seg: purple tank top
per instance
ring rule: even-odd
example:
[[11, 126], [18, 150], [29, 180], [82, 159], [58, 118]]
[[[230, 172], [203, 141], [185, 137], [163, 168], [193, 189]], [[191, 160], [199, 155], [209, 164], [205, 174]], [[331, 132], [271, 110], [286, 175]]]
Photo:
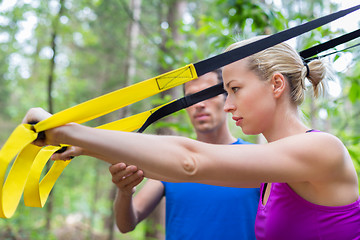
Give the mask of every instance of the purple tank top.
[[[351, 240], [360, 239], [360, 198], [355, 202], [351, 204], [343, 206], [335, 206], [335, 207], [316, 205], [305, 200], [296, 193], [285, 183], [272, 183], [271, 188], [270, 195], [265, 206], [262, 203], [262, 197], [260, 197], [255, 225], [255, 234], [257, 240], [340, 240]], [[264, 184], [261, 184], [260, 192], [264, 192]]]
[[[264, 207], [262, 196], [260, 198], [255, 224], [255, 234], [257, 240], [349, 240], [360, 240], [360, 196], [356, 202], [343, 206], [323, 206], [312, 203], [304, 199], [291, 189], [289, 185], [285, 183], [272, 183], [268, 200]], [[260, 193], [263, 195], [265, 184], [261, 184]], [[316, 130], [311, 130], [307, 132], [319, 132]]]

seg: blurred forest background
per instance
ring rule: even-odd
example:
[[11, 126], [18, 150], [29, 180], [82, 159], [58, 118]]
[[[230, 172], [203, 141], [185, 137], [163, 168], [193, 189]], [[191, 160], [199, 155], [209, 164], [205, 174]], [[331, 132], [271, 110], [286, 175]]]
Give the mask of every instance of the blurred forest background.
[[[0, 147], [20, 121], [30, 107], [41, 107], [53, 113], [57, 112], [90, 99], [177, 68], [189, 63], [193, 63], [222, 52], [230, 43], [260, 34], [271, 34], [356, 4], [358, 1], [321, 0], [168, 0], [40, 0], [2, 0], [0, 7]], [[0, 239], [162, 239], [164, 231], [163, 211], [161, 207], [147, 220], [140, 224], [131, 234], [120, 234], [114, 226], [112, 202], [116, 193], [107, 164], [88, 157], [78, 157], [70, 163], [58, 180], [44, 208], [28, 208], [21, 202], [14, 216], [10, 219], [0, 219]], [[329, 95], [316, 101], [309, 95], [301, 108], [310, 127], [333, 133], [343, 140], [352, 155], [355, 166], [360, 172], [360, 53], [357, 47], [325, 58], [334, 72], [334, 78], [329, 81]], [[359, 11], [289, 41], [299, 51], [359, 28]], [[91, 127], [144, 111], [175, 98], [181, 97], [181, 87], [173, 89], [87, 123]], [[195, 137], [183, 110], [153, 125], [145, 132], [157, 134], [172, 134]], [[245, 136], [231, 122], [231, 128], [235, 135], [255, 143], [261, 140], [258, 136]], [[360, 42], [354, 40], [329, 51], [340, 50]]]

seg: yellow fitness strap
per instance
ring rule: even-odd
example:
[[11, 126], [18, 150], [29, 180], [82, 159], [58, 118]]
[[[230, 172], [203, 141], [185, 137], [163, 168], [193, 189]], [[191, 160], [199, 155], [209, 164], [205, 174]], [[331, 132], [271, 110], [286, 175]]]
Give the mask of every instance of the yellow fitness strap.
[[[282, 42], [328, 23], [359, 9], [360, 5], [359, 5], [334, 13], [328, 15], [272, 35], [246, 45], [218, 55], [194, 64], [190, 64], [186, 66], [159, 76], [96, 98], [60, 112], [32, 126], [28, 124], [22, 124], [17, 127], [3, 146], [0, 151], [0, 179], [6, 183], [0, 186], [0, 217], [5, 218], [11, 217], [15, 211], [21, 197], [22, 192], [26, 186], [26, 198], [31, 200], [25, 200], [30, 205], [42, 206], [57, 178], [69, 162], [54, 164], [48, 173], [38, 185], [39, 176], [43, 167], [51, 154], [61, 147], [50, 146], [43, 149], [30, 144], [38, 137], [39, 132], [63, 125], [70, 122], [82, 123], [114, 111], [132, 103], [136, 102], [163, 91], [182, 84], [196, 78], [201, 75], [246, 57]], [[17, 156], [5, 180], [7, 167], [16, 155]], [[37, 198], [33, 195], [32, 192], [36, 192]]]
[[70, 122], [83, 123], [119, 109], [130, 104], [134, 103], [159, 93], [197, 78], [196, 70], [192, 64], [186, 66], [154, 78], [143, 81], [138, 83], [115, 91], [90, 100], [55, 114], [48, 118], [38, 123], [34, 127], [37, 132], [44, 131], [56, 127], [64, 125]]
[[[39, 185], [39, 183], [41, 172], [51, 155], [62, 147], [55, 146], [48, 146], [40, 150], [34, 149], [34, 151], [37, 151], [37, 154], [33, 164], [30, 170], [30, 173], [24, 189], [24, 205], [31, 207], [43, 207], [46, 202], [47, 198], [57, 179], [60, 175], [64, 169], [71, 161], [55, 161], [50, 170], [43, 179]], [[109, 123], [102, 125], [96, 128], [102, 129], [131, 132], [139, 128], [153, 112], [169, 103], [163, 105], [155, 108], [151, 110], [122, 119]]]
[[[39, 132], [43, 131], [72, 122], [82, 123], [106, 114], [143, 99], [197, 78], [196, 72], [192, 64], [190, 64], [181, 68], [124, 88], [118, 90], [80, 104], [55, 114], [33, 126], [26, 124], [19, 125], [10, 136], [0, 151], [0, 179], [5, 182], [3, 186], [0, 183], [0, 218], [8, 218], [12, 216], [16, 209], [29, 176], [30, 182], [26, 184], [26, 195], [24, 192], [24, 199], [26, 196], [26, 203], [31, 206], [43, 206], [56, 180], [68, 163], [55, 163], [39, 185], [38, 182], [43, 167], [51, 155], [61, 147], [50, 146], [42, 149], [30, 144], [37, 138]], [[105, 126], [124, 131], [128, 130], [132, 131], [140, 127], [141, 125], [152, 112], [148, 111], [145, 113], [126, 118], [122, 121], [104, 125]], [[6, 181], [5, 177], [8, 166], [17, 154], [19, 154], [9, 172]], [[36, 187], [38, 196], [36, 200], [34, 194]], [[131, 126], [133, 123], [137, 127]], [[143, 120], [135, 120], [137, 118]]]

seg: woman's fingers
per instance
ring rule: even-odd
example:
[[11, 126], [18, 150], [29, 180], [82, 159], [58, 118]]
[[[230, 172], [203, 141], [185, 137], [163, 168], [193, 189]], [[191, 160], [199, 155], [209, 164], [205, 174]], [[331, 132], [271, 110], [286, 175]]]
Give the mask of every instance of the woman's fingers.
[[82, 155], [83, 151], [83, 149], [79, 147], [72, 146], [68, 146], [67, 148], [66, 146], [66, 150], [60, 153], [55, 152], [51, 157], [51, 160], [70, 160], [75, 157], [78, 156]]
[[52, 115], [43, 109], [38, 107], [39, 108], [33, 108], [29, 109], [22, 121], [22, 123], [36, 123], [50, 117]]

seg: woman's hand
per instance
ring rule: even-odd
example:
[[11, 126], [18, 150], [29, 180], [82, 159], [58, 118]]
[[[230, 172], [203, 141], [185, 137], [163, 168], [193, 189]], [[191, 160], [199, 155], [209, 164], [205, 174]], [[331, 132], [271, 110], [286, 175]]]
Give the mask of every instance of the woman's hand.
[[58, 153], [55, 152], [51, 157], [51, 160], [70, 160], [75, 157], [77, 156], [84, 155], [84, 151], [82, 148], [74, 146], [68, 146], [64, 152]]
[[[44, 131], [42, 134], [42, 137], [39, 137], [32, 143], [38, 146], [42, 146], [51, 145], [56, 146], [64, 143], [62, 139], [63, 136], [70, 131], [71, 126], [76, 123], [69, 123], [69, 124]], [[35, 124], [39, 122], [52, 116], [52, 115], [43, 109], [41, 108], [31, 108], [26, 114], [22, 122], [23, 123], [31, 124]]]
[[39, 107], [37, 108], [31, 108], [26, 114], [22, 122], [22, 123], [26, 123], [33, 124], [41, 121], [50, 117], [52, 115], [43, 109]]
[[[40, 107], [36, 107], [38, 108], [32, 108], [29, 110], [28, 111], [22, 121], [22, 123], [26, 124], [30, 124], [34, 125], [39, 122], [50, 117], [52, 115]], [[46, 136], [44, 132], [40, 133], [42, 134], [39, 133], [38, 137], [33, 143], [33, 144], [41, 147], [44, 146], [51, 144], [47, 142], [47, 140]]]

